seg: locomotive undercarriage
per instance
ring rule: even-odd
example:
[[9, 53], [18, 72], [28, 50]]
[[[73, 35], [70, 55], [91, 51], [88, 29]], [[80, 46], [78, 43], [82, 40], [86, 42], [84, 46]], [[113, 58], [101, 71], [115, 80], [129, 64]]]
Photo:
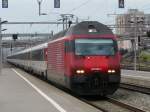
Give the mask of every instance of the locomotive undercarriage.
[[75, 76], [74, 76], [71, 81], [71, 89], [78, 94], [83, 95], [99, 95], [104, 96], [110, 94], [112, 94], [118, 89], [120, 81], [120, 74], [114, 74], [108, 75], [110, 74], [104, 74], [99, 72], [95, 72], [89, 75]]

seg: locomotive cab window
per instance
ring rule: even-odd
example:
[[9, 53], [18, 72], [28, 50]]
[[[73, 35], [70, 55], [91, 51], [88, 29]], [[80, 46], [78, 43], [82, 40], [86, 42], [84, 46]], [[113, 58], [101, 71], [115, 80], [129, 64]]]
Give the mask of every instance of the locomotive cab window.
[[107, 56], [111, 55], [115, 55], [116, 49], [117, 47], [115, 43], [112, 39], [76, 39], [75, 42], [75, 54], [78, 55], [109, 55]]

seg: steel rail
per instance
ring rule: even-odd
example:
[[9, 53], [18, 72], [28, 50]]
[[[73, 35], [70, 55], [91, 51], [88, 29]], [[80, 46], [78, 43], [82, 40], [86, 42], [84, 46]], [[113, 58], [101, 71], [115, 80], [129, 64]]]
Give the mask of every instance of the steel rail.
[[121, 83], [120, 86], [121, 88], [126, 89], [133, 91], [134, 91], [146, 94], [150, 95], [150, 88], [142, 86], [141, 86], [130, 84]]
[[107, 101], [111, 103], [119, 106], [126, 109], [130, 110], [134, 112], [148, 112], [143, 110], [128, 104], [124, 103], [112, 98], [108, 97], [107, 96]]
[[100, 107], [89, 102], [89, 101], [83, 99], [79, 99], [82, 101], [98, 109], [102, 111], [103, 112], [110, 112], [108, 111], [107, 110]]
[[87, 104], [103, 112], [110, 112], [108, 111], [107, 110], [100, 107], [91, 103], [91, 102], [85, 99], [81, 98], [77, 96], [74, 96], [73, 94], [73, 96]]
[[[135, 112], [148, 112], [141, 109], [135, 107], [131, 105], [124, 103], [112, 98], [108, 97], [106, 97], [106, 102], [108, 102], [116, 106], [118, 106], [125, 109]], [[96, 105], [97, 104], [94, 104], [91, 102], [87, 100], [77, 97], [75, 97], [82, 101], [100, 110], [103, 112], [109, 112], [109, 111], [101, 107]], [[97, 103], [99, 103], [98, 101]]]

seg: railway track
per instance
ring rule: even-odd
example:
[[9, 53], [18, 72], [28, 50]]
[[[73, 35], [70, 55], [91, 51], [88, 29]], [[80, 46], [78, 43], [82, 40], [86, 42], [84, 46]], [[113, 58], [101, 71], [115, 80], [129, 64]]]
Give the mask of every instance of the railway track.
[[135, 112], [148, 112], [141, 109], [128, 104], [124, 103], [112, 98], [108, 97], [107, 96], [107, 101], [111, 103], [115, 104], [121, 107], [129, 110]]
[[122, 83], [120, 84], [120, 88], [121, 88], [133, 91], [142, 93], [150, 95], [150, 88], [146, 87], [140, 86], [129, 84]]
[[[105, 102], [106, 103], [111, 103], [113, 105], [115, 106], [113, 107], [118, 106], [120, 108], [127, 110], [130, 112], [147, 112], [149, 111], [145, 111], [141, 109], [128, 104], [124, 103], [112, 98], [108, 97], [104, 98], [106, 99]], [[97, 103], [93, 103], [93, 101], [90, 101], [85, 99], [77, 98], [84, 102], [94, 107], [103, 112], [110, 112], [107, 106], [106, 108], [99, 106], [102, 105], [104, 104], [100, 101], [94, 101]], [[117, 110], [114, 110], [114, 112], [117, 112]]]
[[[127, 63], [129, 64], [125, 63], [127, 64], [121, 64], [121, 68], [124, 69], [130, 70], [134, 70], [134, 67], [132, 63]], [[145, 64], [145, 66], [137, 65], [137, 70], [142, 71], [140, 70], [150, 72], [150, 65], [148, 68]]]
[[109, 112], [109, 111], [101, 107], [96, 105], [89, 101], [84, 99], [78, 98], [80, 100], [88, 104], [93, 107], [94, 107], [103, 112]]

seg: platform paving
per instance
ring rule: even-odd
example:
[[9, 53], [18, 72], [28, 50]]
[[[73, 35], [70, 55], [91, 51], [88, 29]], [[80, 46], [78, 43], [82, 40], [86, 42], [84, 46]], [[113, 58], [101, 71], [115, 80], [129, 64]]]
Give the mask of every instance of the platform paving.
[[[4, 68], [2, 72], [2, 74], [0, 74], [0, 112], [101, 112], [101, 111], [83, 102], [69, 94], [53, 86], [48, 83], [41, 80], [36, 77], [29, 74], [19, 69], [14, 68], [16, 69], [14, 70], [36, 87], [36, 88], [32, 87], [28, 82], [23, 79], [10, 68]], [[37, 87], [40, 90], [38, 91], [36, 90]], [[41, 91], [43, 93], [42, 94], [38, 92]], [[49, 101], [49, 100], [53, 100], [54, 101]]]

